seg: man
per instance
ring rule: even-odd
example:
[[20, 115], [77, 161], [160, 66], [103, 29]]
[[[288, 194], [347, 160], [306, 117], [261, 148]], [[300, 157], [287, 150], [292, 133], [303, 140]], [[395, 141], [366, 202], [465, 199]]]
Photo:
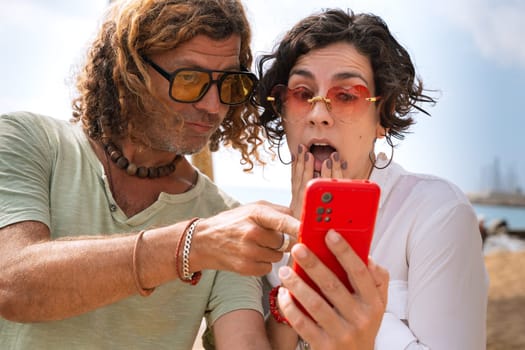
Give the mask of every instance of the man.
[[241, 151], [243, 161], [250, 166], [258, 160], [259, 130], [254, 119], [255, 108], [250, 102], [257, 79], [245, 69], [251, 65], [250, 31], [241, 2], [231, 0], [173, 0], [169, 1], [131, 0], [113, 5], [89, 52], [86, 63], [77, 80], [78, 97], [73, 101], [74, 124], [24, 112], [3, 115], [0, 119], [0, 325], [0, 348], [31, 349], [71, 348], [76, 349], [190, 349], [193, 343], [203, 315], [212, 327], [217, 348], [237, 349], [268, 348], [260, 303], [261, 293], [258, 279], [244, 276], [260, 276], [271, 271], [271, 263], [281, 260], [285, 232], [295, 236], [298, 225], [288, 209], [267, 203], [240, 206], [191, 165], [184, 157], [209, 145], [214, 151], [222, 141]]

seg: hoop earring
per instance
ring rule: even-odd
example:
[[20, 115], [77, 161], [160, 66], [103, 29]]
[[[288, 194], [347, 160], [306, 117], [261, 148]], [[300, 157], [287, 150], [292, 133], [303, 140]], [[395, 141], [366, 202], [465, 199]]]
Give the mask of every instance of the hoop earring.
[[277, 144], [277, 154], [280, 161], [283, 165], [288, 165], [292, 163], [292, 158], [290, 161], [286, 162], [284, 162], [281, 156], [280, 149], [282, 142], [284, 134], [285, 133], [283, 133], [279, 135], [279, 138]]
[[393, 159], [394, 153], [394, 146], [392, 142], [390, 134], [386, 134], [385, 137], [385, 139], [388, 145], [390, 146], [391, 150], [391, 155], [386, 165], [381, 167], [376, 166], [377, 158], [372, 159], [372, 154], [374, 151], [372, 150], [369, 154], [369, 158], [372, 164], [373, 168], [375, 168], [379, 170], [382, 170], [388, 167], [391, 163]]

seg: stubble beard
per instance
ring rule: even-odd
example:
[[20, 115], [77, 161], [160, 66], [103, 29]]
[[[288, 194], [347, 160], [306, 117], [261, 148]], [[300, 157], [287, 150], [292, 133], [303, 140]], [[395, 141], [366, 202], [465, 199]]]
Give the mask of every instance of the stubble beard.
[[[152, 123], [146, 126], [145, 134], [149, 142], [151, 148], [155, 150], [183, 155], [191, 155], [197, 153], [207, 146], [211, 137], [216, 131], [219, 125], [207, 134], [196, 134], [185, 128], [184, 124], [172, 123], [175, 119], [182, 120], [186, 120], [181, 113], [173, 113], [178, 114], [164, 119], [158, 123]], [[195, 118], [206, 120], [211, 116], [200, 116], [200, 118]]]
[[151, 148], [160, 151], [173, 153], [181, 155], [191, 155], [197, 153], [207, 146], [211, 135], [204, 135], [197, 137], [194, 135], [187, 135], [184, 131], [184, 126], [181, 130], [166, 130], [168, 129], [152, 131], [148, 132]]
[[151, 140], [151, 147], [156, 150], [167, 152], [174, 153], [181, 155], [191, 155], [197, 153], [203, 149], [207, 145], [209, 138], [201, 138], [198, 142], [188, 138], [183, 135], [179, 134], [180, 135], [174, 135], [171, 137], [165, 137], [164, 139], [158, 138]]

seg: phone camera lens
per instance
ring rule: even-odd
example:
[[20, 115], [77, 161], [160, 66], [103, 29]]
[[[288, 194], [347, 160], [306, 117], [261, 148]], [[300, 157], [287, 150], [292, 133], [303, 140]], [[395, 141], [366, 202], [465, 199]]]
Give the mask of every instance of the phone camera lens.
[[326, 192], [322, 194], [321, 199], [323, 203], [327, 203], [331, 202], [333, 195], [332, 197], [332, 193], [328, 192]]

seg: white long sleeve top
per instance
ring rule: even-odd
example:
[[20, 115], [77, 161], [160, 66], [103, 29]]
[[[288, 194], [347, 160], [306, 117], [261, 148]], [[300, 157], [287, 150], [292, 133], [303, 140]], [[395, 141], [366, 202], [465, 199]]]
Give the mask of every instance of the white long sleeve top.
[[[486, 348], [486, 316], [488, 281], [482, 250], [482, 243], [476, 215], [466, 196], [454, 185], [447, 181], [433, 176], [409, 173], [395, 162], [383, 170], [374, 169], [370, 179], [381, 187], [381, 197], [371, 249], [371, 255], [375, 262], [388, 270], [390, 277], [387, 308], [376, 341], [375, 350], [421, 349], [444, 350], [477, 350]], [[277, 276], [278, 267], [287, 262], [287, 256], [279, 263], [275, 264], [272, 272], [268, 277], [268, 281], [275, 285], [280, 283]], [[387, 161], [385, 155], [380, 155], [378, 167]]]

